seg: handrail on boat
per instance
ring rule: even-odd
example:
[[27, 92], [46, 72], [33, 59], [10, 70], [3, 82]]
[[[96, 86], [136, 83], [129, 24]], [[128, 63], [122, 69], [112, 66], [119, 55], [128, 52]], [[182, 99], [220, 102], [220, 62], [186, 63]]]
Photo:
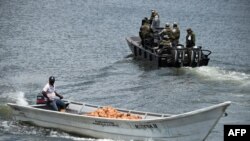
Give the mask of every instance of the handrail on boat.
[[95, 105], [84, 103], [71, 101], [67, 101], [71, 104], [82, 105], [90, 107], [97, 108], [103, 107], [104, 106]]
[[146, 119], [148, 114], [148, 112], [146, 112], [144, 116], [144, 119]]
[[[173, 115], [169, 114], [162, 114], [156, 113], [146, 112], [138, 111], [130, 110], [119, 108], [117, 108], [118, 111], [132, 114], [136, 114], [144, 116], [144, 120], [145, 119], [149, 116], [152, 116], [163, 117], [161, 118], [165, 117], [169, 117]], [[105, 106], [95, 105], [84, 103], [71, 101], [67, 101], [71, 104], [82, 105], [82, 106], [78, 112], [77, 112], [79, 115], [86, 106], [88, 107], [97, 108], [102, 108]]]
[[80, 114], [85, 106], [87, 104], [82, 103], [83, 105], [81, 108], [78, 112], [78, 114]]
[[70, 104], [83, 105], [83, 103], [75, 102], [71, 102], [73, 101], [69, 102]]

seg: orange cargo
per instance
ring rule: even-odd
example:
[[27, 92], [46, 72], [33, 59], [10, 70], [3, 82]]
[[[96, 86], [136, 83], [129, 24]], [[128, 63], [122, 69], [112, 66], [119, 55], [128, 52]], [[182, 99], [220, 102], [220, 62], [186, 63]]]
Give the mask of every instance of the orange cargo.
[[95, 111], [88, 113], [85, 115], [97, 117], [113, 118], [120, 119], [125, 119], [134, 120], [143, 119], [140, 116], [136, 115], [134, 115], [127, 113], [120, 112], [116, 110], [117, 109], [110, 107], [112, 106], [108, 106], [106, 107], [100, 108]]

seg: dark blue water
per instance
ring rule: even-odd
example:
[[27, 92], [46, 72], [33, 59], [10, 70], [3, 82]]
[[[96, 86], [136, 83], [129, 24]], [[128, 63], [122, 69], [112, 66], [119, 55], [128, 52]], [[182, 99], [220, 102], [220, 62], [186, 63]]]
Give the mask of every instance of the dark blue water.
[[[15, 102], [14, 98], [18, 98], [18, 103], [25, 103], [25, 99], [30, 104], [35, 102], [36, 94], [40, 92], [50, 75], [54, 75], [56, 79], [57, 90], [68, 99], [102, 105], [111, 105], [115, 107], [125, 108], [151, 112], [172, 113], [172, 114], [185, 112], [230, 100], [232, 104], [227, 110], [228, 116], [221, 118], [215, 128], [209, 136], [207, 141], [223, 141], [223, 124], [250, 124], [250, 26], [250, 2], [246, 0], [237, 1], [229, 0], [191, 1], [179, 0], [159, 0], [153, 1], [135, 0], [69, 0], [65, 1], [57, 0], [0, 0], [0, 140], [9, 141], [16, 140], [21, 141], [32, 140], [36, 141], [45, 140], [96, 140], [67, 134], [61, 131], [20, 124], [11, 119], [11, 112], [5, 104], [9, 102]], [[138, 35], [141, 19], [150, 16], [151, 9], [155, 9], [159, 12], [162, 26], [167, 22], [171, 23], [178, 22], [181, 30], [181, 43], [185, 43], [186, 28], [191, 27], [196, 35], [197, 44], [212, 51], [211, 59], [208, 67], [192, 68], [156, 68], [127, 56], [131, 53], [125, 41], [125, 37]]]

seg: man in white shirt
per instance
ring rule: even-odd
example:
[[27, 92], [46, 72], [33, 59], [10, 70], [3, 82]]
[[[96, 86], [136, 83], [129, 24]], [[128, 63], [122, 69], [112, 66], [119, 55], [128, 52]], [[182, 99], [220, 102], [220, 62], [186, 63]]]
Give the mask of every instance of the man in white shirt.
[[[47, 98], [47, 103], [52, 109], [56, 111], [60, 111], [65, 109], [65, 104], [61, 99], [63, 99], [63, 96], [57, 93], [55, 88], [54, 81], [55, 83], [55, 78], [54, 76], [50, 76], [49, 78], [49, 82], [45, 85], [42, 91], [43, 96]], [[58, 96], [60, 99], [57, 98]]]

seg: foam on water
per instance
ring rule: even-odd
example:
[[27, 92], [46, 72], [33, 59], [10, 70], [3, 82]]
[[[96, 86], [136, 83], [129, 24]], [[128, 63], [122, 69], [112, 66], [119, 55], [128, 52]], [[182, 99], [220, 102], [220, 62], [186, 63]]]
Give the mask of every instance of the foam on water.
[[10, 127], [8, 124], [8, 121], [2, 121], [0, 124], [0, 130], [1, 128], [0, 132], [2, 129], [3, 133], [4, 131], [8, 131]]
[[22, 106], [28, 105], [28, 103], [25, 97], [25, 96], [24, 92], [18, 92], [17, 94], [17, 98], [18, 98], [16, 102], [17, 102], [18, 105], [24, 105]]
[[222, 69], [218, 67], [211, 67], [207, 66], [205, 67], [191, 68], [187, 68], [196, 74], [201, 75], [199, 76], [205, 77], [210, 80], [229, 81], [235, 81], [250, 82], [250, 75], [242, 72], [231, 71]]
[[21, 91], [17, 91], [19, 92], [12, 92], [6, 93], [3, 95], [2, 96], [12, 101], [14, 101], [19, 105], [24, 105], [22, 106], [28, 105], [27, 99], [25, 97], [25, 93]]
[[49, 137], [58, 138], [69, 139], [77, 141], [92, 141], [93, 139], [84, 138], [82, 137], [78, 137], [70, 136], [69, 134], [62, 132], [62, 133], [55, 131], [51, 131]]
[[[51, 131], [49, 137], [53, 137], [58, 138], [68, 139], [76, 141], [122, 141], [124, 140], [120, 140], [104, 139], [98, 139], [90, 138], [78, 137], [69, 135], [68, 133], [62, 132], [61, 133], [56, 131]], [[144, 139], [144, 141], [155, 141], [152, 139]], [[134, 140], [129, 140], [132, 141]]]
[[78, 137], [72, 136], [66, 133], [59, 133], [55, 131], [53, 133], [52, 131], [50, 137], [60, 138], [73, 140], [76, 141], [113, 141], [115, 140], [107, 139], [98, 139], [90, 138]]

